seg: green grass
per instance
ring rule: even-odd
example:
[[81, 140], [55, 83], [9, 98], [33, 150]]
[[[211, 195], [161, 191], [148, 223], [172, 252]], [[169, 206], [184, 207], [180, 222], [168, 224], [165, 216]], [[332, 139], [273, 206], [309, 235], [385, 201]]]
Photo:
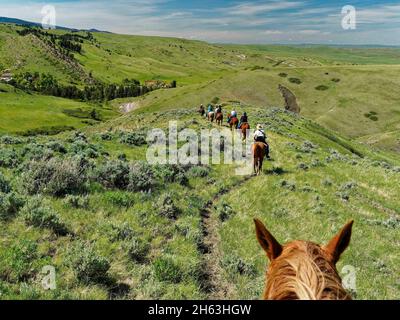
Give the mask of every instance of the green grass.
[[[92, 106], [85, 103], [59, 98], [34, 94], [25, 93], [19, 90], [15, 91], [13, 87], [2, 84], [0, 84], [0, 88], [3, 89], [0, 93], [0, 133], [23, 133], [35, 129], [44, 129], [52, 127], [61, 127], [66, 126], [73, 127], [77, 129], [88, 126], [85, 120], [95, 124], [96, 122], [91, 119], [89, 113], [94, 108], [98, 110], [104, 120], [115, 117], [118, 113], [113, 110], [96, 106]], [[67, 110], [74, 110], [77, 112], [83, 109], [89, 115], [84, 119], [69, 115], [65, 111]]]
[[[188, 175], [188, 185], [171, 182], [166, 183], [147, 194], [105, 189], [96, 183], [90, 183], [82, 205], [73, 205], [62, 198], [45, 196], [46, 200], [74, 236], [54, 236], [51, 230], [26, 226], [23, 217], [18, 215], [0, 226], [1, 251], [7, 256], [21, 238], [39, 244], [31, 259], [21, 261], [21, 272], [31, 270], [25, 278], [15, 281], [7, 280], [16, 273], [10, 270], [9, 260], [0, 260], [2, 298], [35, 299], [204, 299], [211, 296], [205, 288], [204, 275], [207, 265], [199, 245], [205, 238], [200, 226], [202, 209], [210, 199], [215, 199], [211, 211], [219, 241], [215, 263], [221, 266], [221, 281], [228, 284], [228, 299], [256, 299], [261, 296], [264, 280], [265, 258], [256, 241], [252, 221], [253, 217], [261, 217], [282, 243], [298, 238], [325, 243], [348, 219], [355, 218], [354, 236], [350, 247], [339, 264], [339, 271], [347, 263], [357, 269], [358, 299], [395, 299], [399, 293], [396, 277], [399, 271], [395, 240], [399, 235], [398, 225], [390, 229], [382, 223], [398, 212], [398, 172], [385, 168], [379, 161], [388, 161], [394, 167], [400, 164], [399, 158], [390, 154], [371, 152], [369, 148], [339, 137], [308, 120], [248, 106], [247, 110], [259, 122], [268, 122], [267, 131], [271, 143], [273, 162], [266, 163], [263, 175], [244, 182], [244, 177], [235, 176], [232, 165], [216, 165], [211, 167], [208, 175]], [[168, 112], [133, 114], [107, 124], [112, 127], [111, 140], [102, 140], [100, 134], [109, 129], [104, 125], [85, 129], [89, 142], [108, 154], [107, 158], [115, 159], [123, 152], [129, 160], [145, 159], [146, 147], [131, 147], [119, 142], [117, 130], [135, 129], [137, 124], [148, 129], [161, 114], [165, 120], [177, 119], [180, 124], [199, 130], [210, 126], [195, 113], [172, 110]], [[91, 242], [96, 255], [103, 257], [110, 263], [107, 279], [100, 283], [81, 283], [69, 263], [70, 251], [79, 241]], [[57, 291], [44, 291], [34, 279], [44, 265], [54, 265], [57, 271]], [[159, 214], [159, 200], [166, 192], [180, 212], [175, 221]], [[20, 174], [18, 170], [2, 168], [3, 172], [15, 191], [25, 193], [20, 188]], [[338, 193], [344, 185], [351, 181], [357, 182], [357, 188], [349, 191], [349, 201], [344, 201]], [[72, 133], [64, 133], [56, 138], [71, 152]], [[132, 256], [132, 241], [136, 241], [135, 246], [146, 244], [146, 251], [134, 251], [142, 257]], [[23, 150], [23, 145], [2, 145], [2, 149]], [[310, 141], [314, 146], [310, 152], [302, 147], [305, 141]], [[295, 189], [281, 187], [283, 180], [295, 185]], [[331, 149], [336, 149], [340, 157], [327, 161], [332, 155]], [[49, 138], [39, 137], [36, 143], [46, 143]], [[105, 161], [104, 155], [94, 161], [98, 165]], [[299, 168], [300, 163], [306, 164], [310, 169], [306, 171]], [[166, 128], [169, 122], [163, 121], [160, 128]], [[352, 154], [356, 150], [363, 158]]]

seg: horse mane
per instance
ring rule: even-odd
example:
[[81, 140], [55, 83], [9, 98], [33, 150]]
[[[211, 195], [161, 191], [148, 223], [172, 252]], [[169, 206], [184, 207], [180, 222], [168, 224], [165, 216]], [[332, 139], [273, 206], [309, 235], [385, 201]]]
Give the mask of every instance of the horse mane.
[[280, 257], [273, 261], [270, 266], [267, 276], [267, 283], [264, 298], [270, 300], [350, 300], [351, 296], [346, 291], [343, 287], [335, 266], [327, 260], [320, 246], [310, 242], [295, 241], [285, 247]]

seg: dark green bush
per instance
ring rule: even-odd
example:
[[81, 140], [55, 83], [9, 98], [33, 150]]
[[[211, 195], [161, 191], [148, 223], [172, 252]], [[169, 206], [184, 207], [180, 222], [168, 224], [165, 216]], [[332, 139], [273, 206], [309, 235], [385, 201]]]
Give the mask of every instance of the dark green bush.
[[228, 220], [234, 216], [235, 215], [235, 211], [233, 210], [231, 206], [230, 206], [226, 203], [222, 203], [222, 205], [218, 208], [217, 213], [218, 211], [218, 216], [221, 222], [224, 222]]
[[4, 193], [0, 192], [0, 220], [5, 220], [9, 219], [13, 217], [18, 213], [19, 209], [23, 206], [25, 202], [23, 198], [15, 193], [14, 192], [8, 193]]
[[13, 149], [9, 149], [1, 148], [0, 151], [0, 167], [9, 168], [14, 168], [18, 166], [21, 162], [21, 156]]
[[300, 79], [296, 78], [289, 78], [289, 82], [293, 83], [294, 84], [301, 84], [302, 82]]
[[0, 192], [7, 193], [9, 193], [11, 191], [11, 187], [9, 183], [1, 172], [0, 173]]
[[133, 133], [121, 133], [121, 135], [120, 142], [131, 146], [138, 146], [147, 145], [146, 136], [144, 133], [131, 132]]
[[329, 89], [329, 87], [325, 85], [320, 85], [315, 88], [315, 89], [319, 91], [325, 91]]
[[123, 161], [116, 161], [112, 160], [114, 161], [109, 161], [103, 165], [98, 168], [95, 172], [95, 179], [103, 185], [104, 187], [109, 188], [126, 189], [129, 183], [129, 164]]

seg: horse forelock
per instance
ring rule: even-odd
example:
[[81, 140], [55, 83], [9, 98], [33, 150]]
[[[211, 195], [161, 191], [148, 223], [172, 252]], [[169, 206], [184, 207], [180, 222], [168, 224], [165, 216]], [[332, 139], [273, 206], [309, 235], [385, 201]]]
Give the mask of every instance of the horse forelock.
[[284, 247], [281, 256], [272, 262], [267, 274], [267, 284], [265, 294], [266, 299], [280, 300], [285, 299], [316, 300], [337, 300], [352, 299], [343, 287], [339, 276], [334, 265], [328, 261], [321, 247], [313, 243], [307, 242], [296, 241]]

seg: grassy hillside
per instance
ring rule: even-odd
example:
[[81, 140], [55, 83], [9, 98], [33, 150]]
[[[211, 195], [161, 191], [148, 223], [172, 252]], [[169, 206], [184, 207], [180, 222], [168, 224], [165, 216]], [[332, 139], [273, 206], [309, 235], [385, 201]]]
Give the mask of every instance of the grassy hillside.
[[[94, 33], [94, 40], [83, 40], [81, 54], [74, 53], [75, 62], [66, 61], [52, 51], [44, 42], [33, 35], [19, 36], [16, 31], [22, 28], [10, 25], [0, 25], [0, 70], [9, 69], [14, 73], [25, 71], [34, 71], [50, 73], [62, 83], [82, 86], [89, 76], [106, 83], [119, 83], [126, 78], [144, 81], [152, 79], [177, 80], [179, 89], [154, 92], [137, 100], [139, 104], [153, 110], [194, 106], [218, 96], [223, 102], [235, 101], [262, 107], [283, 106], [283, 100], [277, 89], [279, 84], [284, 84], [296, 94], [302, 109], [302, 114], [335, 131], [367, 142], [372, 141], [361, 137], [374, 136], [374, 141], [383, 141], [373, 145], [388, 150], [399, 150], [398, 140], [385, 137], [399, 129], [400, 117], [398, 108], [400, 97], [398, 93], [399, 49], [391, 48], [342, 48], [313, 46], [309, 47], [214, 45], [198, 41], [170, 38], [119, 35], [106, 33]], [[55, 30], [54, 34], [65, 34], [66, 31]], [[113, 104], [118, 107], [120, 100]], [[300, 83], [291, 83], [293, 79]]]
[[[350, 264], [357, 269], [357, 299], [394, 299], [399, 297], [397, 241], [399, 234], [399, 204], [397, 198], [400, 160], [371, 152], [366, 147], [346, 140], [308, 120], [276, 110], [268, 111], [252, 107], [247, 109], [258, 121], [266, 124], [271, 143], [273, 161], [266, 163], [263, 177], [236, 176], [230, 165], [200, 166], [151, 166], [138, 162], [125, 172], [128, 161], [145, 159], [146, 148], [139, 136], [162, 118], [161, 128], [167, 128], [169, 120], [179, 120], [179, 127], [189, 127], [196, 130], [213, 127], [191, 111], [174, 110], [125, 116], [120, 123], [109, 123], [111, 131], [105, 126], [88, 130], [84, 134], [66, 133], [55, 138], [41, 138], [25, 140], [2, 139], [0, 159], [3, 185], [9, 180], [11, 191], [1, 193], [4, 206], [0, 231], [1, 244], [0, 283], [3, 298], [156, 299], [259, 298], [262, 291], [265, 262], [264, 256], [256, 241], [252, 224], [252, 217], [261, 217], [282, 242], [297, 238], [326, 242], [342, 224], [351, 218], [355, 219], [355, 234], [350, 248], [338, 266]], [[44, 292], [37, 280], [40, 269], [46, 265], [56, 266], [57, 290]], [[130, 176], [134, 177], [135, 185], [122, 183]], [[14, 205], [7, 205], [6, 196]], [[33, 160], [42, 158], [54, 160]]]
[[51, 128], [63, 131], [63, 128], [73, 129], [77, 129], [98, 123], [99, 122], [91, 118], [90, 113], [94, 109], [104, 121], [116, 116], [118, 112], [112, 109], [61, 98], [46, 96], [30, 93], [26, 93], [20, 90], [16, 90], [11, 86], [0, 84], [0, 133], [9, 133], [26, 134], [30, 131], [49, 131]]

